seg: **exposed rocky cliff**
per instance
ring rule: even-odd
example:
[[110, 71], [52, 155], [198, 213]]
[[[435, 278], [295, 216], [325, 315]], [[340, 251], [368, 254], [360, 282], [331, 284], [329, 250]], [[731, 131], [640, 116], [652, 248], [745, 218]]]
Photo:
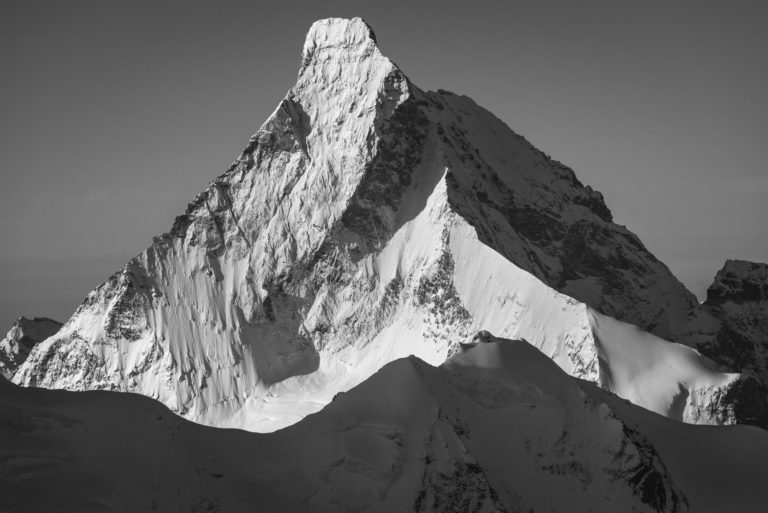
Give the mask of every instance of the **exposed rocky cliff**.
[[63, 326], [60, 322], [41, 317], [35, 317], [31, 319], [24, 317], [19, 317], [5, 336], [0, 342], [0, 374], [7, 378], [11, 378], [21, 364], [25, 361], [33, 347], [43, 340], [55, 334]]
[[723, 327], [716, 341], [700, 348], [710, 357], [732, 368], [742, 369], [743, 377], [738, 389], [732, 391], [734, 407], [739, 418], [760, 425], [768, 425], [768, 403], [766, 391], [768, 383], [768, 264], [729, 259], [717, 274], [713, 283], [708, 289], [704, 306], [708, 312], [722, 322]]

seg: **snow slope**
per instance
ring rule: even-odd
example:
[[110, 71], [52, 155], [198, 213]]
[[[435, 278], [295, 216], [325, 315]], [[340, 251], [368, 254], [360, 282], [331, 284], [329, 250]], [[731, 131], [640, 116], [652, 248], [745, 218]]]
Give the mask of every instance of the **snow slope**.
[[389, 363], [365, 382], [336, 398], [321, 411], [284, 430], [266, 435], [210, 428], [182, 420], [157, 403], [141, 396], [97, 391], [78, 393], [21, 388], [0, 381], [0, 482], [2, 511], [221, 511], [486, 511], [648, 511], [681, 512], [762, 511], [768, 496], [762, 482], [768, 468], [768, 433], [757, 428], [692, 426], [666, 419], [622, 400], [588, 382], [571, 378], [544, 355], [525, 342], [500, 340], [484, 334], [437, 369], [413, 357]]
[[[411, 354], [437, 365], [457, 350], [459, 342], [481, 329], [533, 343], [571, 375], [598, 382], [661, 413], [706, 424], [740, 421], [730, 405], [740, 381], [712, 370], [697, 353], [674, 346], [665, 349], [659, 336], [691, 344], [713, 339], [721, 325], [626, 228], [614, 224], [600, 194], [580, 183], [571, 170], [547, 157], [470, 99], [443, 91], [421, 92], [378, 48], [372, 31], [360, 18], [320, 20], [311, 27], [305, 42], [297, 81], [230, 168], [198, 195], [170, 230], [89, 295], [61, 331], [36, 347], [12, 380], [22, 385], [75, 390], [105, 389], [136, 392], [155, 398], [186, 418], [207, 424], [267, 431], [283, 427], [322, 407], [337, 393], [360, 383], [387, 362]], [[610, 347], [630, 341], [649, 345], [648, 367], [626, 363]], [[595, 310], [656, 334], [646, 337], [625, 326], [602, 321], [603, 335], [595, 335]], [[665, 379], [646, 393], [629, 381], [648, 382], [658, 377], [663, 354], [680, 361], [663, 372]], [[611, 367], [610, 379], [600, 363], [601, 354]]]
[[21, 364], [25, 361], [34, 345], [56, 333], [62, 325], [61, 323], [47, 318], [37, 317], [30, 319], [23, 317], [19, 317], [6, 335], [0, 342], [0, 372], [4, 377], [11, 378]]
[[638, 405], [676, 420], [700, 424], [726, 424], [732, 422], [725, 407], [716, 407], [727, 393], [730, 386], [741, 377], [736, 374], [725, 374], [717, 371], [711, 361], [704, 358], [692, 348], [669, 342], [632, 326], [590, 310], [589, 315], [597, 348], [600, 373], [599, 383], [606, 389]]

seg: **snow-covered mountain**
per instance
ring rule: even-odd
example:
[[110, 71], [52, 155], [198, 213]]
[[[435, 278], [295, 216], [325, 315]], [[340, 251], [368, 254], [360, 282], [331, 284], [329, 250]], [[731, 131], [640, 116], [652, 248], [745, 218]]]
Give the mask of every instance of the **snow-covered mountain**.
[[591, 383], [570, 377], [544, 355], [525, 342], [501, 340], [482, 333], [478, 342], [463, 347], [439, 368], [412, 357], [389, 363], [364, 383], [338, 396], [320, 412], [276, 433], [260, 434], [209, 428], [185, 421], [149, 399], [131, 394], [24, 389], [0, 380], [0, 411], [6, 422], [0, 423], [0, 484], [0, 511], [163, 511], [362, 512], [385, 511], [419, 512], [586, 511], [637, 512], [763, 512], [768, 496], [763, 477], [768, 474], [768, 460], [755, 455], [768, 454], [768, 432], [748, 426], [715, 427], [693, 426], [666, 419], [607, 393]]
[[28, 356], [31, 350], [35, 345], [53, 335], [61, 328], [62, 323], [47, 318], [37, 317], [30, 319], [22, 316], [17, 319], [4, 338], [0, 342], [0, 374], [7, 378], [11, 377]]
[[206, 424], [268, 431], [294, 423], [373, 374], [386, 363], [412, 354], [435, 366], [457, 351], [461, 342], [479, 330], [531, 342], [571, 375], [597, 383], [621, 396], [669, 417], [699, 423], [730, 423], [745, 419], [733, 404], [744, 397], [745, 379], [751, 379], [750, 400], [765, 401], [764, 387], [715, 351], [718, 368], [691, 347], [711, 347], [720, 336], [721, 322], [699, 305], [692, 294], [625, 227], [614, 224], [600, 194], [579, 182], [573, 171], [548, 157], [468, 98], [443, 91], [426, 92], [413, 85], [398, 67], [380, 52], [372, 31], [362, 20], [326, 19], [313, 24], [305, 41], [297, 81], [232, 165], [195, 198], [171, 229], [91, 293], [60, 332], [37, 345], [13, 378], [18, 384], [75, 390], [105, 389], [136, 392], [157, 399], [184, 417]]

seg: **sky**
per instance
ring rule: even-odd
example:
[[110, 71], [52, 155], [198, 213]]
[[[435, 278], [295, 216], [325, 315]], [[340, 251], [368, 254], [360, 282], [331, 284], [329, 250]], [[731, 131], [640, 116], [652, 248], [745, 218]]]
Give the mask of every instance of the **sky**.
[[555, 1], [519, 2], [273, 2], [73, 1], [0, 0], [0, 332], [20, 315], [67, 319], [88, 292], [150, 244], [153, 236], [166, 231], [185, 205], [231, 162], [295, 81], [304, 34], [318, 18], [362, 16], [375, 30], [380, 47], [421, 89], [441, 88], [468, 95], [552, 157], [573, 168], [581, 181], [603, 192], [617, 222], [628, 226], [700, 298], [727, 257], [768, 262], [768, 164], [768, 33], [764, 26], [768, 9], [759, 2]]

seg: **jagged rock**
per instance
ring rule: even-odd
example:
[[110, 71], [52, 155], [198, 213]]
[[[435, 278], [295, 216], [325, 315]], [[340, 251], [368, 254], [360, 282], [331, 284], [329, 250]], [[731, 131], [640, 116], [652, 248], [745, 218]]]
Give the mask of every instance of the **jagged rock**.
[[768, 427], [768, 264], [729, 259], [717, 274], [713, 283], [708, 289], [704, 306], [708, 312], [722, 322], [723, 327], [716, 341], [702, 348], [703, 352], [712, 359], [732, 368], [742, 369], [743, 375], [728, 401], [732, 403], [735, 415], [747, 422]]
[[[297, 81], [233, 164], [200, 193], [166, 233], [87, 297], [61, 332], [36, 347], [13, 381], [26, 385], [76, 390], [105, 389], [136, 392], [158, 399], [178, 413], [202, 423], [264, 431], [288, 425], [365, 379], [387, 362], [412, 353], [436, 365], [458, 350], [460, 342], [483, 328], [503, 337], [524, 339], [538, 347], [568, 373], [601, 384], [627, 398], [674, 418], [705, 423], [729, 423], [739, 420], [726, 400], [735, 376], [713, 370], [697, 352], [658, 338], [694, 345], [713, 338], [721, 326], [631, 232], [614, 222], [599, 193], [579, 182], [572, 170], [548, 157], [468, 98], [444, 91], [422, 92], [379, 49], [372, 31], [362, 20], [328, 19], [313, 24], [305, 42]], [[655, 335], [652, 355], [638, 359], [654, 366], [637, 366], [609, 349], [631, 341], [651, 340], [625, 328], [614, 330], [618, 339], [596, 334], [595, 320], [603, 314], [633, 324]], [[644, 391], [631, 384], [661, 377], [663, 385]], [[617, 379], [626, 371], [638, 372], [642, 379]], [[666, 356], [682, 364], [663, 367]]]
[[[737, 260], [728, 260], [717, 274], [713, 283], [708, 289], [706, 304], [708, 308], [714, 308], [729, 302], [736, 304], [757, 303], [768, 301], [768, 264]], [[765, 331], [757, 332], [757, 336], [764, 336]], [[764, 324], [760, 326], [765, 330], [768, 329]]]
[[7, 378], [11, 378], [21, 364], [25, 361], [33, 347], [43, 340], [55, 334], [62, 327], [61, 323], [48, 318], [38, 317], [31, 319], [22, 316], [17, 319], [4, 338], [0, 342], [0, 374]]

